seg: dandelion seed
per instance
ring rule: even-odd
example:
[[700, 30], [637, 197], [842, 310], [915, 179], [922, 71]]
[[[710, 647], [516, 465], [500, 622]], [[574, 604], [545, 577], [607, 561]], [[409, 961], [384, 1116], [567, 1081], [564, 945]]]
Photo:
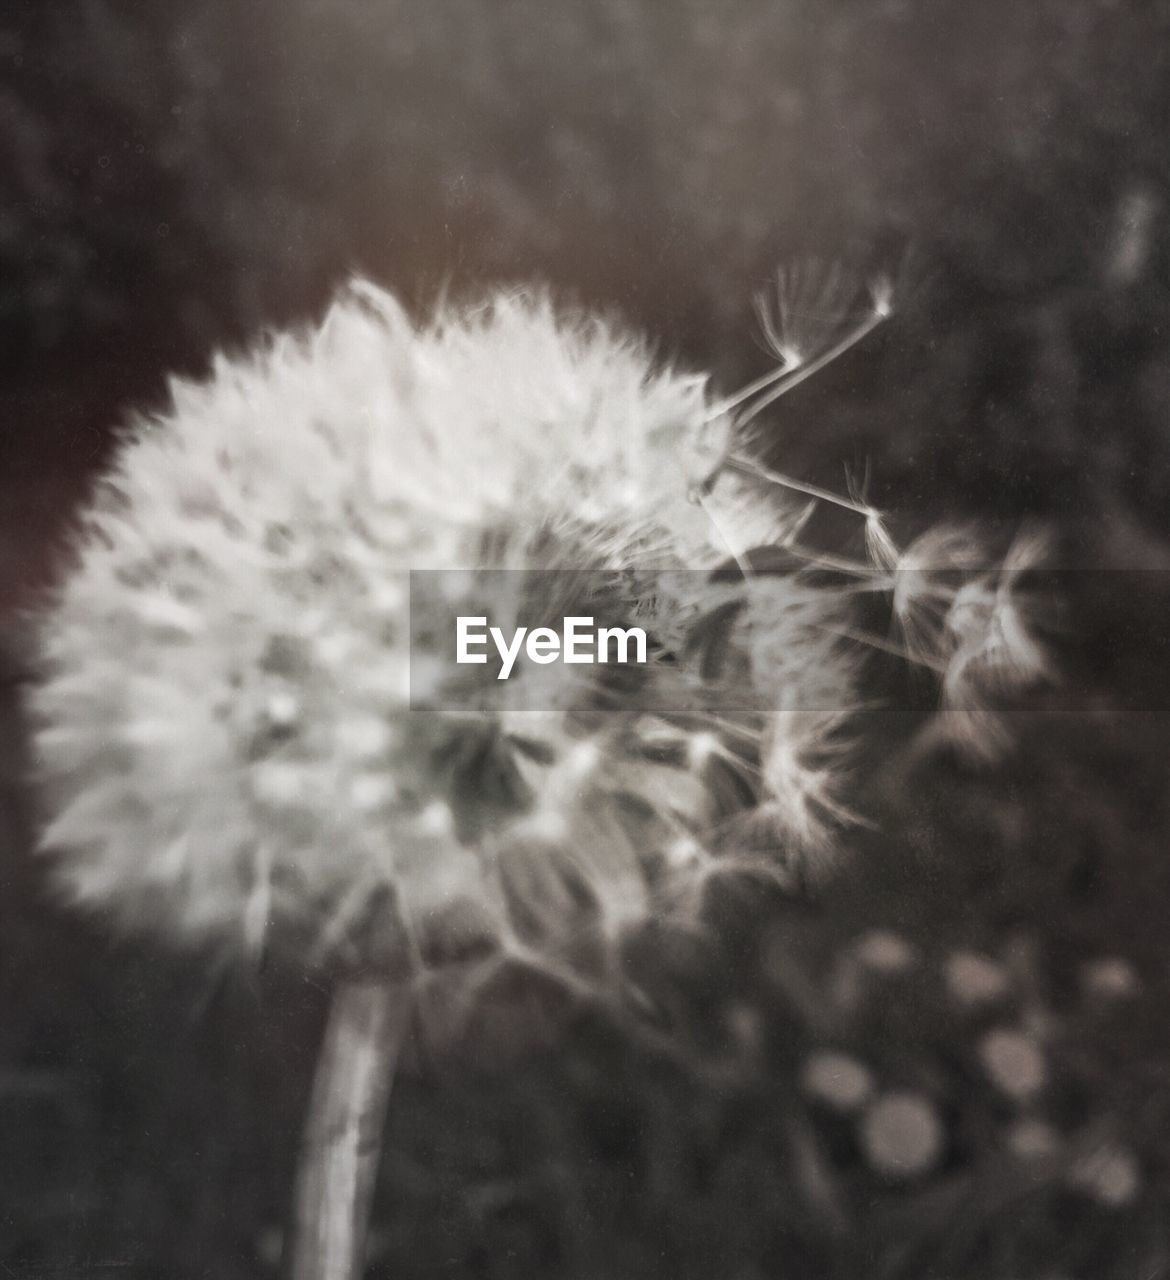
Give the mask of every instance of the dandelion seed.
[[951, 702], [959, 707], [990, 689], [1024, 687], [1047, 675], [1048, 661], [1024, 615], [1025, 605], [1017, 590], [1020, 576], [1042, 562], [1047, 546], [1039, 536], [1018, 540], [1009, 553], [1001, 573], [965, 584], [956, 595], [945, 624], [955, 641], [955, 653], [943, 685]]
[[891, 310], [884, 302], [880, 308], [876, 303], [871, 313], [831, 346], [812, 359], [804, 360], [791, 371], [778, 378], [770, 388], [764, 391], [741, 413], [738, 424], [741, 431], [777, 400], [816, 374], [860, 343], [889, 316]]
[[[45, 679], [30, 697], [46, 797], [58, 812], [43, 834], [65, 893], [139, 928], [236, 949], [295, 945], [311, 962], [378, 975], [338, 983], [309, 1131], [309, 1174], [298, 1195], [309, 1274], [350, 1274], [360, 1253], [361, 1217], [377, 1164], [377, 1144], [343, 1145], [378, 1130], [411, 999], [386, 976], [402, 958], [416, 984], [451, 921], [473, 914], [498, 963], [523, 962], [580, 995], [594, 992], [624, 931], [662, 908], [646, 849], [665, 850], [673, 901], [691, 901], [710, 873], [712, 824], [733, 809], [718, 835], [736, 847], [720, 864], [789, 882], [796, 861], [822, 866], [850, 821], [847, 729], [860, 706], [858, 641], [849, 613], [857, 593], [892, 589], [898, 549], [874, 507], [763, 467], [745, 455], [750, 430], [768, 406], [864, 339], [891, 311], [888, 285], [874, 286], [869, 312], [849, 328], [841, 275], [821, 282], [822, 320], [799, 317], [791, 289], [764, 325], [781, 367], [721, 404], [711, 399], [707, 378], [656, 364], [645, 343], [597, 319], [558, 312], [542, 293], [510, 292], [415, 325], [390, 295], [355, 281], [314, 331], [275, 338], [243, 358], [216, 357], [206, 382], [175, 382], [168, 414], [128, 432], [83, 521], [75, 563], [43, 617]], [[661, 592], [652, 609], [659, 649], [646, 683], [659, 704], [669, 766], [596, 740], [570, 746], [569, 724], [594, 713], [598, 688], [583, 674], [555, 710], [552, 755], [523, 759], [513, 730], [538, 682], [453, 710], [450, 674], [411, 645], [409, 571], [470, 572], [447, 605], [460, 606], [482, 568], [553, 574], [584, 565], [613, 577], [700, 568], [704, 585]], [[1020, 548], [1005, 569], [931, 605], [949, 702], [977, 715], [987, 694], [1045, 671], [1019, 581], [1031, 554]], [[945, 1135], [929, 1099], [897, 1094], [871, 1101], [860, 1123], [866, 1158], [883, 1177], [908, 1178], [937, 1164]], [[869, 561], [798, 545], [796, 537], [818, 503], [833, 503], [862, 519]], [[741, 568], [744, 598], [731, 601], [724, 666], [690, 662], [691, 629], [734, 594], [718, 574], [729, 554]], [[917, 961], [906, 940], [879, 931], [857, 945], [856, 961], [877, 972], [900, 973]], [[775, 544], [798, 565], [778, 590], [753, 571], [752, 550]], [[322, 1220], [348, 1224], [330, 1257], [319, 1256]], [[851, 580], [845, 588], [814, 585], [807, 568], [834, 568]], [[646, 708], [622, 707], [615, 744]], [[328, 1123], [335, 1102], [347, 1123]]]
[[899, 551], [883, 520], [881, 513], [871, 508], [867, 511], [865, 519], [865, 538], [867, 550], [870, 558], [880, 569], [890, 570], [898, 563]]
[[[926, 579], [915, 569], [901, 577], [902, 593], [895, 589], [895, 598], [910, 649], [926, 656], [937, 655], [943, 676], [944, 713], [933, 729], [977, 759], [991, 759], [1002, 753], [1011, 739], [1000, 708], [1002, 700], [1053, 678], [1049, 656], [1037, 638], [1034, 618], [1039, 604], [1024, 593], [1020, 580], [1025, 573], [1042, 563], [1047, 553], [1046, 538], [1034, 531], [1016, 540], [1000, 570], [982, 572], [959, 582]], [[936, 540], [935, 547], [958, 554], [962, 543]]]
[[893, 609], [913, 660], [929, 665], [943, 652], [947, 620], [964, 577], [985, 566], [985, 556], [973, 531], [965, 528], [943, 526], [922, 535], [900, 554], [894, 566]]
[[718, 404], [710, 416], [721, 416], [748, 403], [757, 396], [736, 422], [739, 433], [770, 404], [831, 363], [863, 339], [892, 313], [892, 287], [881, 281], [872, 289], [870, 314], [842, 336], [838, 336], [858, 291], [836, 264], [826, 271], [814, 264], [808, 268], [778, 272], [774, 300], [761, 293], [754, 303], [768, 349], [778, 358], [780, 366]]
[[794, 366], [823, 349], [846, 321], [859, 291], [856, 283], [839, 263], [825, 264], [810, 261], [777, 270], [773, 295], [759, 294], [755, 300], [755, 307], [768, 347], [781, 359]]
[[871, 294], [874, 313], [880, 319], [888, 318], [893, 313], [894, 286], [892, 280], [883, 276], [876, 278], [871, 287]]
[[[420, 327], [375, 286], [355, 281], [316, 331], [275, 340], [242, 359], [217, 358], [209, 381], [174, 384], [172, 412], [157, 424], [128, 433], [83, 525], [76, 563], [44, 620], [49, 676], [32, 697], [48, 789], [67, 820], [48, 828], [61, 878], [84, 874], [90, 898], [100, 883], [127, 922], [230, 938], [240, 922], [238, 865], [258, 848], [272, 849], [276, 915], [333, 917], [339, 900], [394, 891], [405, 900], [433, 902], [456, 826], [442, 776], [428, 773], [430, 746], [418, 709], [443, 716], [447, 673], [440, 659], [409, 647], [406, 576], [412, 569], [443, 569], [442, 584], [463, 602], [481, 567], [531, 568], [545, 565], [550, 537], [560, 543], [569, 569], [582, 562], [623, 570], [645, 555], [671, 568], [713, 568], [725, 553], [707, 518], [687, 503], [681, 472], [721, 439], [727, 423], [708, 424], [707, 379], [654, 366], [645, 344], [596, 320], [558, 313], [541, 294], [500, 294], [476, 312], [444, 312]], [[170, 895], [157, 895], [158, 862], [136, 854], [155, 845], [154, 812], [188, 829], [183, 848], [198, 876], [174, 866]], [[586, 867], [593, 877], [632, 873], [638, 859], [615, 823]], [[551, 769], [539, 784], [560, 797], [566, 776], [591, 787], [600, 749], [584, 745], [563, 774]], [[112, 869], [95, 876], [71, 856], [72, 831]], [[100, 795], [114, 778], [124, 799], [85, 807], [87, 830], [73, 801]], [[134, 753], [128, 769], [107, 750], [111, 734]], [[736, 524], [733, 485], [712, 507]], [[400, 883], [404, 868], [433, 885]], [[433, 843], [416, 857], [401, 845]]]

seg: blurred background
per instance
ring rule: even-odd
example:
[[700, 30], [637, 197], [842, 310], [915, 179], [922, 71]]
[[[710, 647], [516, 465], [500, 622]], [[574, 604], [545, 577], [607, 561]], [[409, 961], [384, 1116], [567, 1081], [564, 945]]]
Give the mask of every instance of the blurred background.
[[[203, 373], [216, 349], [239, 347], [263, 328], [311, 320], [349, 272], [368, 272], [417, 310], [498, 282], [549, 279], [565, 297], [612, 310], [729, 388], [767, 367], [751, 308], [778, 265], [819, 258], [908, 281], [893, 321], [775, 413], [775, 451], [787, 470], [840, 488], [845, 467], [868, 463], [871, 495], [912, 527], [937, 515], [1052, 520], [1077, 571], [1063, 643], [1072, 680], [1058, 710], [1038, 708], [1020, 759], [981, 774], [945, 762], [876, 771], [870, 789], [885, 833], [865, 835], [866, 869], [819, 914], [774, 901], [735, 904], [738, 944], [671, 972], [698, 1018], [765, 1064], [745, 1083], [718, 1082], [580, 1017], [568, 1047], [488, 1028], [460, 1064], [415, 1062], [395, 1106], [370, 1274], [461, 1277], [1148, 1276], [1167, 1274], [1169, 1089], [1164, 1063], [1165, 676], [1170, 457], [1169, 4], [1094, 0], [673, 0], [123, 0], [9, 0], [0, 19], [0, 612], [12, 636], [67, 540], [68, 518], [128, 414], [164, 405], [167, 375]], [[291, 973], [219, 975], [199, 957], [164, 957], [58, 912], [28, 849], [34, 822], [18, 706], [24, 658], [13, 638], [0, 683], [0, 1270], [10, 1275], [272, 1276], [324, 994]], [[1048, 959], [1021, 962], [1024, 986], [1042, 969], [1070, 1030], [1077, 1075], [1059, 1104], [1084, 1117], [1104, 1109], [1134, 1145], [1139, 1190], [1118, 1210], [1091, 1209], [1032, 1180], [1011, 1197], [967, 1114], [962, 1035], [926, 986], [890, 997], [881, 1053], [931, 1080], [953, 1138], [944, 1179], [898, 1195], [865, 1181], [848, 1146], [812, 1164], [789, 1104], [795, 1048], [812, 1035], [776, 970], [774, 936], [807, 939], [796, 962], [816, 967], [851, 930], [897, 927], [928, 957], [952, 934], [990, 952], [1023, 931]], [[1068, 995], [1076, 963], [1123, 948], [1141, 978], [1138, 1001], [1120, 1021], [1095, 1021]], [[508, 1026], [545, 1024], [540, 1001]]]

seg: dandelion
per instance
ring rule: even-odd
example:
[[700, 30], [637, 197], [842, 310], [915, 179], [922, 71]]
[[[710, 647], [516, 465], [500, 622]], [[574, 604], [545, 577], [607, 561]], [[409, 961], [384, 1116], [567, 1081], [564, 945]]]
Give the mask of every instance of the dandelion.
[[[506, 698], [461, 718], [442, 711], [443, 674], [418, 663], [408, 627], [409, 570], [452, 570], [439, 610], [455, 610], [484, 568], [546, 570], [549, 591], [565, 591], [558, 570], [591, 567], [608, 583], [630, 567], [711, 568], [726, 554], [706, 515], [687, 500], [686, 477], [721, 418], [711, 418], [703, 378], [655, 367], [645, 345], [598, 319], [558, 313], [544, 295], [499, 294], [479, 311], [444, 312], [417, 328], [382, 290], [357, 281], [314, 332], [275, 337], [247, 357], [217, 360], [207, 383], [175, 382], [167, 415], [131, 428], [85, 517], [75, 563], [42, 618], [44, 674], [32, 698], [38, 765], [55, 814], [43, 833], [62, 888], [79, 904], [112, 912], [128, 926], [239, 951], [282, 950], [327, 964], [340, 976], [310, 1111], [294, 1253], [296, 1276], [351, 1273], [377, 1159], [364, 1135], [377, 1131], [409, 1015], [409, 987], [467, 932], [574, 981], [582, 928], [609, 939], [651, 908], [642, 847], [616, 800], [630, 790], [650, 798], [667, 846], [701, 824], [701, 795], [683, 817], [663, 766], [619, 760], [610, 736], [569, 734], [566, 703], [589, 692], [580, 682], [543, 712], [514, 711]], [[707, 734], [695, 740], [696, 764], [720, 751]], [[726, 511], [725, 488], [714, 485], [712, 509]]]
[[[408, 570], [435, 568], [624, 566], [643, 553], [688, 565], [717, 559], [684, 497], [656, 499], [650, 481], [707, 403], [693, 377], [654, 372], [644, 347], [596, 321], [559, 317], [545, 299], [502, 296], [477, 315], [441, 317], [416, 331], [387, 294], [355, 283], [314, 334], [276, 339], [253, 357], [218, 364], [208, 385], [176, 384], [171, 415], [131, 431], [87, 518], [83, 548], [44, 623], [47, 674], [35, 697], [41, 763], [58, 808], [44, 844], [69, 851], [58, 863], [63, 884], [76, 897], [141, 922], [230, 941], [253, 893], [271, 895], [274, 918], [311, 924], [360, 882], [410, 895], [399, 868], [403, 832], [434, 844], [432, 866], [443, 865], [451, 825], [433, 821], [441, 790], [415, 762], [435, 737], [409, 703], [415, 663], [406, 624]], [[141, 851], [186, 842], [183, 871], [159, 889], [156, 864]], [[480, 898], [492, 876], [486, 857], [462, 888]], [[619, 494], [631, 482], [648, 490], [644, 507], [630, 513]]]
[[892, 314], [892, 286], [884, 276], [871, 286], [869, 306], [863, 319], [840, 334], [847, 305], [857, 297], [856, 286], [847, 283], [839, 269], [833, 268], [819, 281], [816, 267], [805, 277], [782, 273], [778, 276], [775, 312], [766, 298], [757, 299], [757, 311], [768, 344], [781, 362], [776, 371], [741, 391], [727, 406], [737, 405], [752, 396], [757, 396], [740, 420], [744, 426], [773, 403], [861, 342]]
[[893, 614], [899, 625], [909, 653], [919, 662], [929, 666], [946, 646], [947, 622], [958, 590], [966, 578], [987, 565], [977, 532], [971, 528], [944, 526], [926, 532], [909, 545], [896, 559], [892, 596]]
[[[559, 313], [543, 294], [498, 294], [477, 310], [445, 310], [419, 327], [379, 288], [355, 281], [312, 332], [276, 336], [243, 358], [218, 357], [207, 382], [174, 382], [167, 414], [129, 429], [83, 520], [74, 564], [42, 617], [44, 674], [32, 698], [38, 765], [53, 815], [42, 836], [63, 889], [77, 904], [111, 913], [127, 926], [249, 954], [273, 949], [331, 967], [339, 979], [311, 1110], [294, 1253], [303, 1275], [352, 1263], [377, 1156], [359, 1135], [377, 1125], [409, 1019], [409, 992], [435, 962], [475, 936], [492, 942], [496, 965], [519, 958], [581, 990], [605, 981], [622, 932], [651, 912], [661, 887], [647, 870], [646, 843], [662, 848], [666, 881], [706, 876], [713, 788], [730, 773], [753, 789], [771, 827], [808, 846], [827, 843], [826, 813], [844, 819], [833, 736], [852, 700], [843, 643], [817, 627], [841, 616], [830, 590], [760, 610], [744, 647], [764, 700], [718, 680], [696, 694], [691, 672], [664, 667], [647, 676], [672, 712], [662, 731], [682, 748], [680, 762], [653, 759], [656, 730], [619, 715], [586, 733], [570, 728], [574, 706], [593, 697], [589, 680], [569, 682], [561, 699], [535, 712], [510, 685], [473, 714], [449, 715], [444, 671], [413, 646], [410, 571], [445, 571], [434, 626], [463, 606], [485, 568], [536, 571], [567, 612], [586, 612], [556, 578], [561, 569], [592, 568], [620, 606], [623, 573], [714, 568], [739, 549], [792, 537], [804, 509], [722, 463], [741, 416], [711, 401], [704, 378], [656, 366], [646, 345], [598, 318]], [[678, 592], [656, 577], [655, 633], [676, 650], [707, 598], [690, 578]], [[347, 1173], [322, 1184], [321, 1161], [339, 1161]], [[630, 797], [649, 811], [651, 825], [629, 818]], [[784, 654], [763, 638], [771, 617]]]
[[999, 572], [966, 582], [956, 594], [946, 620], [948, 651], [943, 679], [944, 706], [951, 712], [950, 737], [978, 757], [1001, 752], [1008, 735], [994, 707], [997, 697], [1033, 687], [1052, 678], [1049, 657], [1037, 638], [1033, 617], [1038, 605], [1025, 594], [1019, 580], [1043, 563], [1048, 553], [1046, 537], [1035, 530], [1019, 538], [1011, 547]]
[[[864, 339], [891, 313], [888, 287], [874, 286], [863, 318], [849, 328], [837, 277], [820, 294], [824, 325], [797, 319], [799, 288], [764, 325], [781, 365], [731, 398], [714, 399], [706, 378], [655, 363], [648, 345], [601, 318], [558, 311], [541, 292], [499, 292], [478, 308], [444, 309], [419, 326], [380, 288], [354, 281], [313, 331], [275, 336], [242, 358], [218, 357], [206, 382], [173, 382], [168, 412], [129, 429], [82, 522], [74, 564], [42, 616], [43, 675], [31, 699], [38, 767], [53, 814], [42, 836], [66, 895], [131, 927], [250, 955], [270, 949], [331, 968], [338, 981], [311, 1107], [293, 1251], [296, 1277], [353, 1274], [375, 1170], [377, 1133], [417, 986], [447, 968], [472, 993], [505, 963], [533, 965], [582, 993], [619, 981], [622, 936], [668, 904], [692, 904], [714, 866], [826, 860], [849, 821], [849, 727], [860, 706], [864, 654], [889, 643], [853, 627], [857, 597], [896, 592], [898, 549], [886, 519], [856, 491], [845, 497], [759, 465], [748, 448], [774, 401]], [[524, 570], [526, 586], [496, 604], [514, 616], [527, 606], [649, 622], [656, 656], [619, 708], [599, 677], [505, 682], [469, 705], [454, 696], [451, 674], [415, 635], [446, 630], [493, 570]], [[1034, 673], [1044, 665], [1012, 585], [1031, 561], [1017, 554], [1005, 582], [981, 578], [935, 611], [946, 695], [973, 713], [997, 672]], [[912, 1098], [871, 1107], [875, 1168], [912, 1170], [934, 1159], [939, 1139]], [[820, 503], [835, 504], [861, 521], [866, 560], [803, 546], [800, 533]], [[440, 573], [440, 590], [418, 609], [410, 574]], [[780, 556], [782, 573], [757, 571], [761, 547]], [[455, 960], [484, 943], [491, 957]]]

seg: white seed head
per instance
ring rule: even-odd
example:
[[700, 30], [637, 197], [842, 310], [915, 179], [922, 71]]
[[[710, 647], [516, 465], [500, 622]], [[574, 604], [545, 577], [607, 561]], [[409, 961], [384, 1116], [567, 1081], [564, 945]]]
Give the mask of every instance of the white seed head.
[[[46, 794], [58, 815], [45, 834], [65, 890], [138, 926], [229, 941], [271, 936], [263, 916], [340, 932], [378, 898], [437, 909], [465, 896], [498, 911], [501, 936], [508, 928], [491, 839], [467, 836], [471, 788], [448, 785], [430, 759], [442, 717], [417, 710], [442, 698], [445, 668], [410, 649], [408, 571], [444, 569], [458, 599], [482, 568], [545, 569], [549, 538], [565, 550], [556, 567], [711, 569], [727, 554], [705, 514], [687, 500], [684, 472], [727, 424], [710, 412], [705, 379], [656, 365], [645, 343], [599, 318], [558, 312], [542, 293], [500, 293], [477, 309], [445, 310], [420, 327], [385, 292], [359, 280], [342, 295], [316, 330], [269, 341], [242, 358], [219, 357], [207, 382], [175, 382], [169, 412], [128, 432], [85, 517], [75, 563], [43, 620], [46, 676], [31, 698]], [[585, 879], [627, 884], [641, 865], [620, 824], [595, 813], [588, 846], [573, 853]], [[556, 795], [531, 820], [547, 836], [568, 834], [561, 790], [589, 788], [601, 754], [585, 743], [566, 766], [535, 779]], [[474, 819], [485, 829], [507, 825], [487, 810]]]
[[[419, 326], [380, 288], [355, 281], [314, 331], [271, 339], [243, 358], [217, 357], [207, 381], [174, 383], [168, 412], [129, 431], [85, 515], [75, 563], [43, 617], [45, 676], [30, 698], [45, 796], [57, 812], [43, 838], [72, 897], [183, 938], [272, 945], [280, 923], [336, 940], [389, 900], [411, 940], [426, 921], [473, 901], [500, 940], [538, 934], [555, 951], [584, 900], [608, 929], [655, 908], [645, 843], [666, 851], [671, 875], [706, 875], [706, 838], [730, 771], [749, 793], [745, 823], [792, 859], [834, 850], [839, 829], [851, 821], [846, 731], [861, 704], [858, 646], [849, 631], [852, 590], [814, 585], [799, 570], [774, 583], [755, 578], [745, 552], [768, 543], [797, 556], [802, 525], [827, 491], [742, 463], [736, 451], [760, 410], [868, 335], [889, 309], [880, 288], [864, 321], [845, 325], [858, 293], [836, 272], [783, 283], [772, 325], [785, 368], [730, 401], [712, 402], [705, 377], [658, 365], [646, 343], [601, 318], [558, 312], [543, 293], [499, 293], [478, 308], [446, 309]], [[461, 719], [446, 702], [451, 672], [412, 644], [411, 570], [442, 570], [454, 610], [483, 569], [555, 570], [588, 567], [615, 574], [660, 571], [652, 625], [675, 649], [650, 675], [680, 720], [665, 724], [662, 756], [682, 748], [688, 768], [648, 764], [555, 732], [556, 759], [495, 760], [510, 715], [532, 715], [544, 690], [534, 678]], [[1009, 588], [1032, 560], [1020, 550], [999, 578], [937, 603], [936, 642], [951, 703], [971, 710], [987, 682], [1036, 674], [1043, 660], [1028, 631], [1025, 605]], [[726, 587], [667, 586], [661, 571], [711, 570], [731, 560], [742, 570], [747, 598], [728, 684], [698, 687], [684, 641]], [[858, 499], [837, 503], [862, 518], [872, 563], [888, 590], [899, 553], [879, 513]], [[916, 958], [901, 938], [858, 949], [869, 968], [898, 973]], [[623, 796], [650, 810], [656, 830], [635, 829]], [[484, 777], [467, 780], [468, 761], [485, 761]]]

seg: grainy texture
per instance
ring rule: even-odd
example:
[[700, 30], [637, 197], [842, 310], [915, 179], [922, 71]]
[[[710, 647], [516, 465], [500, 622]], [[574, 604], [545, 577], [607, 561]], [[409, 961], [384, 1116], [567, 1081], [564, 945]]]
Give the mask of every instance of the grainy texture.
[[[986, 774], [944, 761], [876, 762], [871, 775], [887, 834], [864, 839], [867, 872], [817, 909], [767, 898], [710, 904], [736, 922], [735, 940], [712, 955], [672, 937], [647, 949], [644, 977], [734, 1068], [692, 1071], [568, 1009], [554, 991], [502, 986], [490, 1017], [453, 1062], [408, 1064], [391, 1120], [370, 1274], [614, 1277], [786, 1276], [1133, 1277], [1167, 1268], [1166, 913], [1166, 555], [1168, 260], [1168, 7], [1089, 0], [970, 4], [957, 0], [622, 3], [442, 0], [155, 3], [10, 4], [0, 33], [1, 275], [0, 593], [7, 605], [44, 574], [53, 538], [128, 404], [157, 403], [167, 372], [203, 370], [213, 347], [310, 312], [355, 265], [425, 304], [440, 287], [538, 275], [621, 312], [730, 386], [766, 364], [751, 339], [750, 297], [780, 260], [851, 253], [864, 268], [916, 252], [919, 290], [892, 325], [775, 415], [784, 467], [839, 486], [843, 461], [871, 460], [873, 497], [912, 514], [1048, 511], [1066, 522], [1070, 558], [1136, 571], [1079, 575], [1062, 643], [1076, 692], [1035, 709], [1024, 758]], [[31, 825], [14, 680], [5, 681], [0, 924], [1, 1261], [18, 1274], [35, 1266], [233, 1280], [274, 1274], [323, 995], [283, 970], [226, 979], [82, 926], [52, 905], [26, 853]], [[981, 1024], [958, 1018], [944, 976], [958, 944], [1016, 974], [991, 1022], [1046, 1012], [1049, 1127], [1102, 1132], [1106, 1149], [1071, 1188], [1047, 1170], [1013, 1182], [991, 1158], [1016, 1114], [983, 1069]], [[935, 1182], [875, 1190], [853, 1118], [791, 1111], [806, 1057], [824, 1044], [864, 1064], [880, 1094], [926, 1094], [948, 1137]], [[880, 928], [914, 944], [910, 986], [884, 988], [860, 1024], [817, 1026], [818, 976], [864, 932]], [[1141, 976], [1131, 1003], [1110, 1006], [1081, 974], [1083, 960], [1121, 957]], [[571, 1051], [551, 1049], [545, 1026], [576, 1017]]]

